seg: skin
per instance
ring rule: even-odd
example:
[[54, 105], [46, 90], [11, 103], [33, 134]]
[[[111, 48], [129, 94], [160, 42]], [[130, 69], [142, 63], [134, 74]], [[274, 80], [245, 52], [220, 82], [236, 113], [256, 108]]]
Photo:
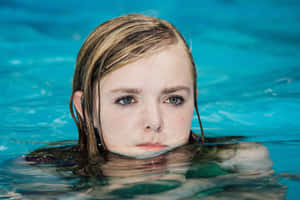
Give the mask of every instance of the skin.
[[[126, 65], [108, 74], [100, 80], [101, 113], [100, 114], [103, 136], [107, 149], [112, 152], [123, 155], [135, 157], [149, 157], [157, 155], [158, 152], [162, 152], [182, 145], [188, 142], [194, 106], [192, 68], [190, 61], [182, 45], [179, 43], [172, 45], [166, 46], [159, 51], [147, 57], [142, 58], [132, 63]], [[75, 106], [80, 107], [79, 101], [81, 94], [79, 90], [74, 98]], [[97, 119], [93, 123], [98, 127]], [[95, 90], [95, 97], [97, 97], [97, 91]], [[96, 106], [98, 102], [96, 98]]]
[[101, 95], [101, 120], [104, 140], [108, 150], [119, 154], [131, 156], [148, 155], [169, 148], [173, 148], [187, 143], [189, 135], [193, 113], [194, 104], [193, 99], [193, 84], [191, 70], [191, 64], [187, 56], [183, 47], [179, 45], [173, 45], [167, 47], [151, 56], [143, 58], [133, 63], [131, 63], [107, 75], [100, 81]]

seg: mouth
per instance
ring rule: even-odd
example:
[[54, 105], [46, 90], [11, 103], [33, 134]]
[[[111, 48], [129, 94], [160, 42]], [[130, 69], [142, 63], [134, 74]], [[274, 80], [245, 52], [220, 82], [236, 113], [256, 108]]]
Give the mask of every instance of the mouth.
[[136, 145], [138, 147], [148, 151], [160, 151], [168, 147], [168, 145], [164, 145], [159, 143], [144, 143]]

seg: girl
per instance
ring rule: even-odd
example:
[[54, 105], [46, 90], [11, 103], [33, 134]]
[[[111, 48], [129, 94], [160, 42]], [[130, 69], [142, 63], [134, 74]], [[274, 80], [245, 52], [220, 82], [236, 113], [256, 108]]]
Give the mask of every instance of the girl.
[[[265, 147], [257, 143], [235, 143], [227, 144], [230, 138], [204, 138], [202, 127], [197, 107], [196, 69], [190, 50], [180, 33], [168, 22], [152, 17], [135, 14], [115, 18], [100, 25], [91, 33], [82, 46], [78, 54], [73, 82], [73, 90], [70, 100], [70, 111], [78, 128], [79, 138], [78, 145], [67, 145], [37, 150], [26, 156], [26, 160], [44, 170], [43, 174], [53, 173], [58, 177], [74, 178], [69, 172], [77, 175], [98, 177], [99, 183], [93, 183], [91, 188], [88, 182], [76, 183], [71, 187], [77, 190], [86, 190], [82, 185], [89, 186], [85, 193], [91, 196], [112, 199], [131, 198], [144, 199], [144, 194], [158, 193], [146, 197], [152, 199], [183, 199], [201, 196], [206, 196], [212, 192], [230, 199], [234, 194], [240, 199], [247, 199], [252, 195], [266, 199], [282, 199], [278, 193], [278, 188], [285, 192], [274, 180], [270, 178], [272, 163]], [[197, 115], [201, 130], [200, 137], [190, 131], [194, 108]], [[161, 189], [167, 180], [177, 184], [169, 188]], [[262, 188], [263, 184], [264, 193], [260, 193], [256, 188]], [[198, 145], [199, 141], [205, 143], [210, 145]], [[49, 164], [55, 164], [55, 171]], [[265, 177], [269, 178], [267, 185]]]
[[[243, 169], [258, 170], [270, 169], [272, 165], [265, 147], [257, 143], [224, 144], [228, 138], [209, 138], [205, 140], [197, 106], [196, 70], [192, 55], [185, 41], [178, 31], [168, 22], [152, 17], [136, 14], [131, 14], [115, 18], [100, 25], [91, 33], [82, 46], [77, 56], [75, 73], [73, 79], [73, 90], [70, 100], [70, 110], [73, 118], [78, 128], [79, 138], [77, 146], [37, 150], [26, 156], [26, 160], [38, 163], [55, 163], [59, 160], [75, 161], [76, 165], [83, 165], [90, 164], [92, 160], [103, 159], [107, 161], [131, 158], [145, 159], [137, 162], [156, 163], [156, 161], [172, 157], [175, 152], [185, 156], [175, 156], [188, 158], [191, 160], [200, 158], [218, 161], [218, 165], [230, 170], [239, 170]], [[201, 130], [200, 137], [190, 131], [194, 108], [197, 115]], [[184, 144], [199, 143], [198, 139], [207, 143], [221, 143], [221, 145], [194, 145], [190, 146]], [[160, 159], [159, 154], [165, 158]]]
[[[190, 142], [194, 142], [198, 140], [197, 136], [190, 131], [194, 107], [195, 108], [201, 128], [201, 141], [204, 142], [204, 137], [197, 106], [196, 72], [194, 60], [185, 41], [176, 28], [166, 21], [157, 18], [136, 14], [132, 14], [119, 17], [106, 22], [97, 27], [89, 36], [80, 49], [76, 62], [76, 67], [73, 82], [73, 90], [70, 100], [70, 111], [78, 127], [80, 152], [86, 152], [90, 158], [100, 151], [107, 150], [111, 152], [123, 155], [136, 157], [153, 156]], [[75, 116], [73, 106], [75, 106]]]

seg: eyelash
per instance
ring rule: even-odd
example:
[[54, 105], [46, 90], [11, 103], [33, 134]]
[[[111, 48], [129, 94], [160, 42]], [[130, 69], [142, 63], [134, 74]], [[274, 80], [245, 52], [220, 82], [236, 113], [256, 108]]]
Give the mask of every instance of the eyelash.
[[[137, 102], [134, 97], [129, 95], [130, 96], [125, 96], [118, 98], [115, 102], [115, 104], [120, 104], [118, 105], [125, 106], [135, 104]], [[175, 105], [173, 106], [178, 106], [182, 105], [185, 101], [186, 100], [182, 97], [180, 96], [170, 96], [172, 97], [168, 97], [166, 101], [164, 101], [165, 103]], [[176, 101], [178, 101], [180, 102], [172, 103], [169, 101], [172, 99]], [[125, 102], [123, 101], [128, 101], [128, 100], [131, 102]]]
[[[133, 96], [125, 96], [118, 98], [115, 102], [115, 103], [123, 106], [130, 105], [131, 105], [137, 102]], [[129, 103], [123, 103], [125, 102], [121, 103], [121, 101], [125, 101], [123, 100], [131, 100], [131, 102]], [[132, 102], [133, 99], [134, 102]]]
[[[183, 104], [185, 100], [184, 99], [183, 97], [179, 96], [172, 96], [168, 98], [165, 102], [169, 104], [171, 104], [175, 106], [179, 106]], [[175, 103], [171, 103], [170, 100], [171, 99], [178, 101], [179, 99], [180, 102]], [[168, 101], [170, 102], [167, 102]]]

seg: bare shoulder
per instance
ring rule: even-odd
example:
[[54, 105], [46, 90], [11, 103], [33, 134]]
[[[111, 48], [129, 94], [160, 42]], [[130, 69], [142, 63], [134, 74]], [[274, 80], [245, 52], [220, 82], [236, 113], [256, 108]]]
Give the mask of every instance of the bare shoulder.
[[231, 170], [239, 171], [256, 170], [254, 171], [260, 170], [258, 171], [265, 170], [270, 170], [272, 167], [273, 163], [270, 158], [268, 149], [262, 144], [261, 143], [253, 142], [241, 142], [230, 146], [230, 148], [222, 149], [218, 151], [218, 155], [217, 155], [220, 161], [220, 165], [225, 168]]

